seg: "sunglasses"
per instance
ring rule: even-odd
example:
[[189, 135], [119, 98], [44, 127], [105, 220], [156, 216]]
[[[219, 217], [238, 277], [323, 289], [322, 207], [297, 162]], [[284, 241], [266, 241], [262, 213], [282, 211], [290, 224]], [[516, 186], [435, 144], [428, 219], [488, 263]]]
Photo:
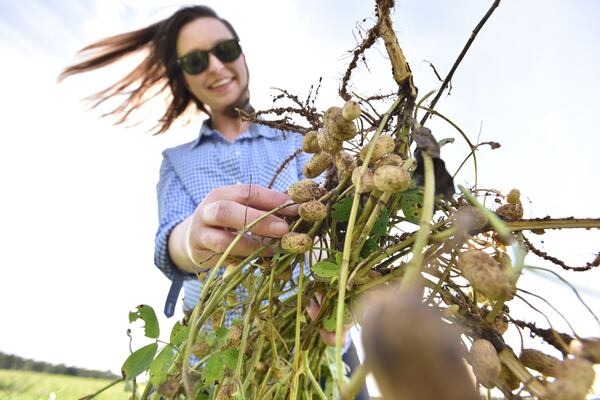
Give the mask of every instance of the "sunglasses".
[[235, 61], [241, 54], [242, 50], [240, 45], [237, 39], [230, 39], [217, 43], [211, 50], [198, 50], [187, 54], [177, 59], [178, 65], [187, 73], [191, 75], [196, 75], [201, 73], [207, 69], [209, 64], [209, 53], [212, 53], [216, 58], [222, 62], [227, 63]]

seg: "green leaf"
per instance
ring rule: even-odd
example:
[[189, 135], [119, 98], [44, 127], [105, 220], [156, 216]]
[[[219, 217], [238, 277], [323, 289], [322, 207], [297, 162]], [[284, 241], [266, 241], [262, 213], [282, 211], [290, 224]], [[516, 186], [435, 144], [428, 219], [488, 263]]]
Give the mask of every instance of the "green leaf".
[[147, 305], [139, 305], [134, 312], [129, 312], [129, 322], [131, 323], [139, 319], [144, 321], [145, 336], [149, 338], [155, 339], [159, 337], [159, 326], [157, 318], [153, 308]]
[[[330, 331], [335, 331], [336, 327], [337, 303], [337, 301], [334, 301], [334, 305], [332, 311], [329, 316], [325, 318], [322, 322], [322, 326], [325, 330]], [[352, 314], [350, 312], [348, 305], [346, 304], [344, 308], [343, 318], [344, 324], [348, 324], [353, 322]]]
[[212, 331], [208, 333], [205, 339], [207, 344], [211, 347], [212, 347], [215, 345], [216, 341], [216, 337], [214, 333]]
[[379, 249], [379, 246], [377, 240], [373, 238], [370, 238], [366, 240], [360, 253], [361, 257], [365, 258], [369, 256], [370, 254]]
[[152, 343], [137, 350], [128, 356], [121, 369], [123, 377], [128, 380], [132, 379], [148, 369], [152, 362], [158, 348], [158, 343]]
[[175, 356], [175, 352], [172, 346], [167, 345], [160, 351], [156, 357], [152, 362], [150, 366], [149, 375], [149, 380], [153, 385], [157, 386], [166, 381], [168, 374], [169, 367], [170, 367]]
[[318, 277], [324, 279], [328, 279], [338, 275], [340, 270], [340, 266], [336, 263], [330, 260], [322, 260], [313, 265], [311, 269], [314, 274]]
[[182, 345], [183, 341], [187, 339], [189, 331], [189, 326], [182, 325], [178, 320], [173, 327], [171, 333], [170, 338], [170, 342], [173, 346], [177, 346]]
[[331, 332], [335, 331], [336, 327], [336, 320], [335, 316], [336, 314], [336, 310], [334, 309], [332, 314], [330, 314], [327, 318], [323, 319], [322, 324], [323, 329], [324, 329]]
[[412, 189], [402, 193], [401, 199], [401, 207], [405, 217], [409, 221], [418, 224], [420, 219], [422, 207], [423, 207], [423, 195], [421, 189]]
[[215, 332], [217, 340], [218, 343], [222, 345], [222, 344], [226, 343], [227, 338], [227, 334], [228, 330], [226, 327], [218, 327]]
[[379, 216], [373, 226], [371, 233], [372, 236], [378, 236], [383, 235], [387, 233], [387, 228], [389, 220], [389, 212], [385, 206], [381, 211]]
[[205, 384], [214, 384], [218, 383], [223, 380], [225, 370], [224, 357], [220, 354], [213, 354], [207, 361], [205, 366], [202, 372], [202, 379]]
[[228, 348], [221, 353], [225, 366], [234, 371], [237, 365], [237, 361], [239, 354], [239, 350], [234, 348]]
[[335, 258], [336, 262], [338, 265], [342, 265], [343, 261], [343, 252], [332, 250], [335, 254]]
[[337, 222], [341, 222], [348, 221], [350, 214], [352, 206], [353, 201], [353, 197], [346, 197], [340, 202], [333, 205], [331, 215], [332, 220]]

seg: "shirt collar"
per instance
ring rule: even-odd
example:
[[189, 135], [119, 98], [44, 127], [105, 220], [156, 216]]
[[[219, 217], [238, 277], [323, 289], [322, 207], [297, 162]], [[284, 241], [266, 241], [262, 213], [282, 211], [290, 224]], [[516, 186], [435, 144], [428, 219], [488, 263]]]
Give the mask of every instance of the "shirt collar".
[[[236, 140], [247, 138], [255, 139], [261, 136], [267, 138], [272, 139], [281, 135], [281, 131], [267, 126], [254, 123], [251, 123], [248, 129], [241, 134]], [[192, 149], [196, 147], [200, 144], [204, 137], [208, 137], [219, 134], [218, 130], [213, 130], [210, 126], [210, 118], [203, 121], [198, 137], [194, 141], [190, 143], [190, 148]], [[264, 118], [260, 117], [258, 118], [262, 120]]]

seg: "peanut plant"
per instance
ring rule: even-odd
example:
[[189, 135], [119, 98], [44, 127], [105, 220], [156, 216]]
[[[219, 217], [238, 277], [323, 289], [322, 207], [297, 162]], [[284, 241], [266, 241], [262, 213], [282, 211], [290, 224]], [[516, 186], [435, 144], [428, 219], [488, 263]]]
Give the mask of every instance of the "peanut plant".
[[[440, 155], [445, 142], [437, 140], [426, 124], [429, 118], [438, 117], [448, 121], [466, 141], [470, 157], [476, 164], [476, 152], [481, 145], [498, 146], [494, 141], [474, 146], [460, 128], [434, 108], [470, 44], [500, 1], [496, 1], [482, 20], [433, 100], [424, 105], [433, 92], [419, 98], [410, 68], [395, 35], [390, 18], [391, 0], [376, 0], [376, 22], [353, 52], [353, 58], [341, 81], [339, 95], [345, 104], [319, 111], [310, 95], [304, 102], [284, 89], [275, 99], [293, 104], [244, 115], [244, 119], [304, 134], [303, 151], [314, 154], [303, 170], [306, 178], [288, 189], [288, 193], [299, 206], [300, 218], [291, 222], [291, 232], [237, 263], [224, 265], [232, 246], [260, 219], [248, 223], [211, 271], [197, 276], [204, 288], [192, 313], [173, 327], [169, 344], [152, 343], [132, 353], [123, 365], [123, 380], [133, 380], [145, 370], [150, 374], [141, 399], [351, 399], [369, 371], [373, 373], [385, 399], [480, 399], [480, 390], [496, 388], [507, 398], [584, 399], [594, 380], [593, 363], [600, 363], [600, 340], [557, 331], [512, 317], [508, 303], [522, 299], [523, 289], [517, 286], [524, 267], [524, 258], [528, 251], [569, 269], [568, 265], [533, 247], [526, 234], [551, 229], [600, 228], [600, 218], [562, 218], [525, 219], [519, 189], [504, 193], [491, 189], [456, 187]], [[348, 83], [359, 58], [378, 40], [384, 41], [396, 86], [389, 95], [362, 97], [347, 92]], [[358, 323], [362, 328], [366, 361], [350, 378], [342, 361], [345, 325]], [[563, 355], [562, 360], [535, 349], [520, 349], [517, 353], [502, 337], [510, 326], [538, 337]], [[143, 319], [146, 337], [158, 338], [158, 325], [152, 308], [140, 305], [129, 320]], [[242, 310], [243, 319], [225, 327], [225, 316], [235, 309]], [[328, 347], [320, 337], [324, 331], [335, 332], [335, 347]], [[600, 255], [577, 271], [584, 272], [600, 264]], [[306, 308], [312, 300], [318, 302], [318, 313], [310, 316]], [[274, 256], [259, 256], [269, 246], [274, 249]], [[483, 199], [494, 200], [495, 208], [483, 205]], [[307, 122], [303, 125], [293, 122], [299, 118]], [[464, 361], [475, 376], [475, 384]], [[378, 113], [383, 104], [388, 111]], [[277, 118], [257, 118], [274, 114]]]

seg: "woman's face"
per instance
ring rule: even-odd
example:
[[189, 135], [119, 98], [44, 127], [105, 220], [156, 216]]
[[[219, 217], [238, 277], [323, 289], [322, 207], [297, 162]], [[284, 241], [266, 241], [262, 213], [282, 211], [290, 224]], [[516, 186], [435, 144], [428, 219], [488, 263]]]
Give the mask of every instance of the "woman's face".
[[[227, 63], [222, 62], [210, 52], [208, 67], [201, 73], [194, 75], [183, 72], [184, 78], [188, 88], [196, 98], [209, 108], [212, 114], [223, 113], [231, 106], [242, 102], [241, 100], [248, 96], [248, 74], [243, 53], [234, 61]], [[234, 39], [233, 35], [220, 20], [210, 17], [200, 17], [186, 24], [181, 28], [177, 40], [177, 58], [196, 50], [210, 50], [218, 43], [228, 39]]]

